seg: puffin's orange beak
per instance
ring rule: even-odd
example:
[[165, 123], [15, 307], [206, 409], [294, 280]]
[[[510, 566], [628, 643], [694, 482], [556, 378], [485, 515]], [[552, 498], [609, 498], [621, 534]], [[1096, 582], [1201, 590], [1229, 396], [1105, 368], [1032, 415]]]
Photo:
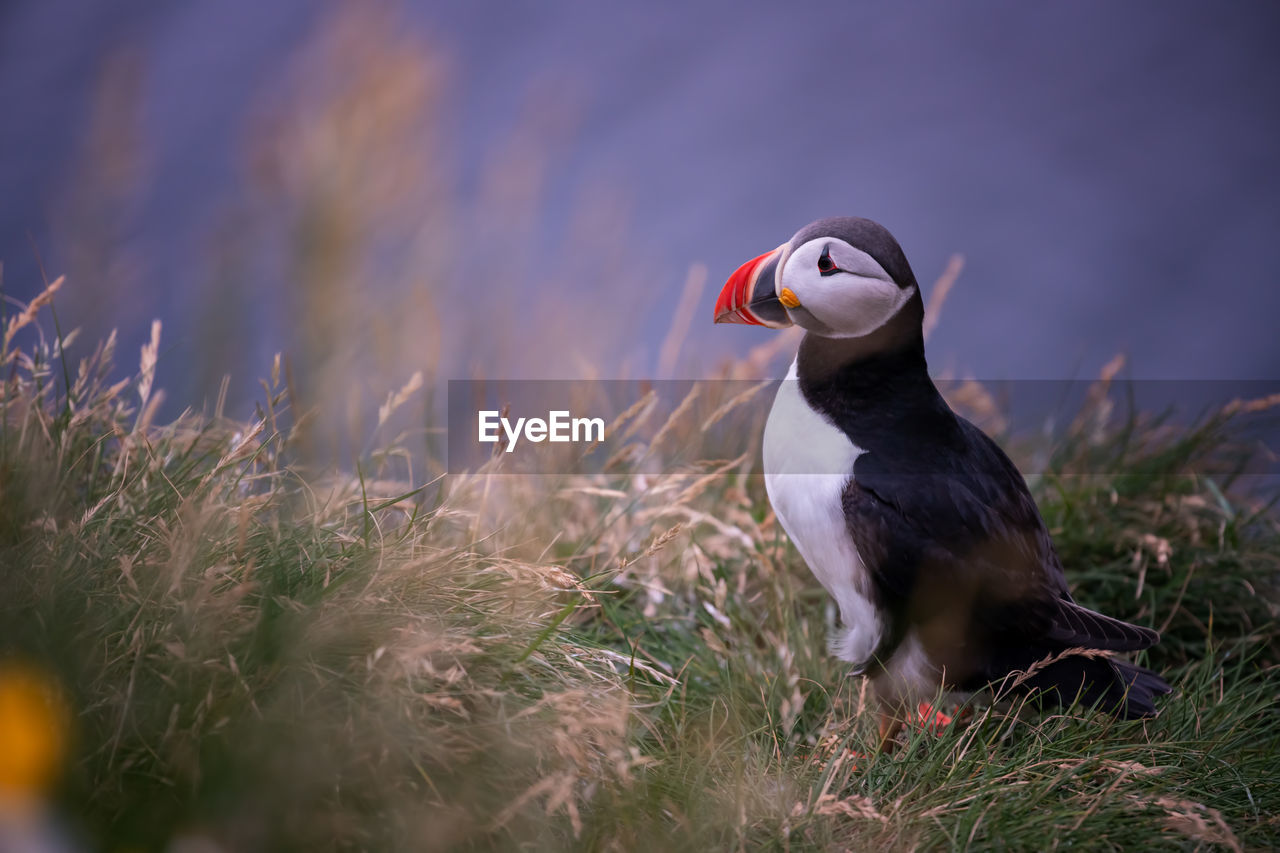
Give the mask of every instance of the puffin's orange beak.
[[740, 266], [728, 279], [717, 299], [714, 322], [761, 325], [776, 328], [788, 327], [792, 322], [776, 292], [776, 275], [786, 244], [761, 255]]

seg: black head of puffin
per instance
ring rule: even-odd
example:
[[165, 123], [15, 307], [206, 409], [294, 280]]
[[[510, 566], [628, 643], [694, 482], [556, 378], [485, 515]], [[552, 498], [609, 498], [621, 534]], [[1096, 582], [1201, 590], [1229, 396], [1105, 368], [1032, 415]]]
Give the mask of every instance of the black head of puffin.
[[[874, 332], [905, 312], [918, 324], [923, 312], [917, 281], [898, 242], [883, 226], [864, 218], [838, 217], [819, 220], [801, 229], [787, 243], [742, 265], [728, 279], [716, 303], [715, 322], [755, 324], [778, 328], [794, 324], [825, 338], [861, 338]], [[921, 310], [902, 311], [910, 305]]]

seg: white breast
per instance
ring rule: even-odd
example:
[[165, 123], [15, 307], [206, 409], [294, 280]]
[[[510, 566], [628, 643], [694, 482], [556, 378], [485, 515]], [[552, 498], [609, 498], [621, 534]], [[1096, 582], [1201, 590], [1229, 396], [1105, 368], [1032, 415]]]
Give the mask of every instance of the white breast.
[[853, 463], [863, 450], [805, 401], [798, 382], [795, 362], [780, 387], [765, 428], [763, 453], [766, 489], [776, 516], [813, 573], [839, 605], [843, 627], [829, 642], [833, 655], [860, 666], [868, 663], [884, 632], [879, 612], [868, 596], [870, 579], [846, 526], [841, 496], [852, 474]]

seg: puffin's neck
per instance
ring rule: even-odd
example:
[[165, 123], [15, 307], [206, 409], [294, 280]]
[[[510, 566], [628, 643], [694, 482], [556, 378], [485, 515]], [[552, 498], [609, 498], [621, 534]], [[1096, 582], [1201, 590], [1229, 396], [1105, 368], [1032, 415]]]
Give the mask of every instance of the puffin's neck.
[[797, 377], [803, 394], [810, 406], [826, 415], [860, 447], [871, 450], [877, 436], [919, 433], [930, 435], [946, 434], [955, 426], [955, 418], [928, 375], [921, 324], [924, 308], [918, 294], [888, 323], [868, 335], [857, 338], [826, 338], [809, 332], [802, 341], [797, 358]]

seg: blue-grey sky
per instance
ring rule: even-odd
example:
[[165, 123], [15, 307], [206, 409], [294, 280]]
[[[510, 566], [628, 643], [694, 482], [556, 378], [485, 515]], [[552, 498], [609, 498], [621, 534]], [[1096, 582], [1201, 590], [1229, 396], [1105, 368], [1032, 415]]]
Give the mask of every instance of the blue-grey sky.
[[[442, 114], [455, 195], [481, 193], [487, 164], [530, 132], [529, 103], [563, 109], [563, 132], [541, 133], [540, 231], [521, 262], [539, 269], [573, 268], [570, 220], [584, 197], [604, 196], [624, 213], [627, 262], [653, 297], [633, 324], [638, 362], [651, 364], [690, 264], [710, 270], [688, 345], [708, 362], [766, 339], [767, 331], [708, 326], [717, 286], [739, 262], [777, 245], [813, 218], [845, 214], [877, 218], [898, 236], [926, 290], [953, 252], [968, 259], [930, 348], [933, 364], [986, 378], [1070, 378], [1092, 375], [1119, 350], [1128, 353], [1133, 376], [1156, 378], [1274, 378], [1280, 371], [1280, 337], [1274, 332], [1280, 300], [1280, 51], [1280, 13], [1266, 4], [1181, 2], [664, 4], [473, 2], [404, 6], [393, 18], [433, 50], [445, 72]], [[165, 319], [167, 346], [178, 364], [203, 358], [199, 323], [215, 298], [205, 257], [227, 210], [244, 194], [246, 122], [266, 110], [327, 18], [322, 4], [292, 0], [198, 4], [10, 0], [0, 8], [0, 244], [7, 294], [30, 295], [37, 281], [29, 239], [38, 245], [53, 275], [67, 268], [86, 139], [108, 63], [126, 54], [136, 76], [145, 179], [126, 197], [106, 249], [118, 249], [131, 290], [127, 305], [100, 298], [90, 324], [118, 325], [130, 346], [143, 339], [150, 314]], [[262, 298], [237, 347], [265, 360], [289, 329], [284, 304], [272, 295], [283, 272], [245, 272]], [[453, 306], [481, 333], [486, 279], [477, 275], [467, 304]], [[607, 268], [564, 277], [565, 291], [626, 281]], [[179, 396], [201, 390], [171, 375]]]

